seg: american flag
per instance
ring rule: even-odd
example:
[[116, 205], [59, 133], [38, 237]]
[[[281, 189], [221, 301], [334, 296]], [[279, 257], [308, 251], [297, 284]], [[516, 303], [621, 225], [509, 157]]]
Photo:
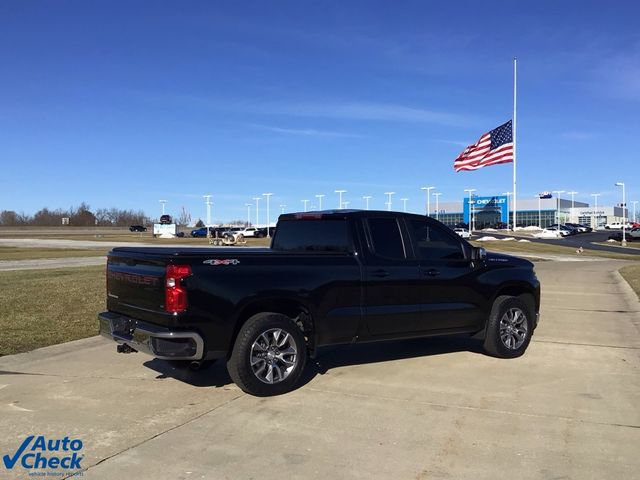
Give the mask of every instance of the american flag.
[[512, 122], [510, 119], [508, 122], [482, 135], [476, 143], [467, 147], [454, 161], [454, 168], [456, 172], [463, 170], [475, 170], [487, 166], [513, 162], [513, 147]]

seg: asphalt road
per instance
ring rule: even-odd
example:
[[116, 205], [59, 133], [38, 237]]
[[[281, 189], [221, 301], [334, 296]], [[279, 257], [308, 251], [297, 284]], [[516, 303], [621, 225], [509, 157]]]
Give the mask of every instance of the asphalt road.
[[[276, 398], [249, 397], [232, 384], [222, 363], [197, 373], [174, 369], [164, 362], [139, 354], [116, 354], [115, 343], [96, 337], [0, 359], [0, 453], [12, 456], [27, 435], [44, 435], [48, 438], [70, 437], [83, 440], [84, 478], [263, 479], [519, 479], [636, 479], [640, 470], [640, 302], [615, 270], [628, 262], [604, 260], [567, 263], [548, 261], [535, 265], [544, 290], [541, 323], [525, 356], [507, 361], [483, 355], [478, 343], [466, 338], [430, 339], [325, 349], [310, 369], [301, 389]], [[27, 478], [28, 471], [19, 467], [9, 472], [0, 464], [0, 478]]]
[[[565, 237], [560, 239], [537, 239], [529, 236], [525, 237], [532, 242], [537, 243], [545, 243], [569, 247], [577, 249], [582, 246], [584, 250], [593, 250], [627, 254], [640, 256], [640, 243], [634, 244], [632, 248], [618, 246], [594, 244], [594, 242], [605, 242], [613, 232], [607, 231], [605, 232], [594, 232]], [[509, 237], [514, 235], [496, 232], [474, 234], [475, 237], [480, 236], [493, 236], [500, 238]]]

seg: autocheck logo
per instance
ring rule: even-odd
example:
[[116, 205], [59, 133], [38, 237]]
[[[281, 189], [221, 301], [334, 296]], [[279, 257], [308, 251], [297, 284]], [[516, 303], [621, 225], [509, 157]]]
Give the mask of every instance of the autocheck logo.
[[[18, 466], [30, 470], [37, 470], [48, 469], [65, 471], [60, 473], [47, 472], [46, 476], [69, 475], [68, 470], [82, 469], [81, 462], [84, 457], [81, 453], [84, 443], [78, 439], [71, 439], [67, 437], [60, 439], [48, 439], [41, 435], [37, 436], [32, 435], [25, 438], [13, 455], [3, 455], [3, 462], [6, 469], [11, 470]], [[45, 473], [34, 472], [29, 475], [41, 476]]]

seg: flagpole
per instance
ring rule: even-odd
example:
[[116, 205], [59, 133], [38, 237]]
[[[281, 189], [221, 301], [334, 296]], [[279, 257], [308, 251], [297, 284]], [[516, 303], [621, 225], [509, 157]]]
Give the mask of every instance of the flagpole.
[[516, 131], [516, 121], [517, 77], [517, 59], [515, 56], [513, 60], [514, 72], [513, 101], [513, 141], [513, 223], [512, 223], [514, 233], [516, 229], [517, 209], [517, 194], [516, 185], [517, 183], [516, 178], [517, 154]]

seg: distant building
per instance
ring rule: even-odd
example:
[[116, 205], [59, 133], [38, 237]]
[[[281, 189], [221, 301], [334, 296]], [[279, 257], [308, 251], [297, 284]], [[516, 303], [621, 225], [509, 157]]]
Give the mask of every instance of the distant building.
[[[585, 224], [589, 226], [602, 228], [606, 223], [621, 222], [624, 214], [628, 219], [628, 213], [623, 213], [623, 208], [616, 206], [598, 206], [597, 212], [588, 203], [573, 201], [573, 209], [571, 200], [552, 198], [535, 198], [531, 199], [518, 197], [516, 225], [521, 226], [540, 226], [544, 228], [555, 223], [564, 223], [568, 222]], [[438, 212], [434, 209], [430, 216], [438, 219], [445, 224], [452, 226], [459, 223], [469, 224], [472, 212], [474, 221], [473, 228], [478, 229], [493, 227], [501, 223], [510, 224], [512, 220], [512, 211], [510, 203], [510, 196], [502, 195], [493, 196], [472, 196], [470, 204], [468, 196], [458, 202], [452, 202], [440, 203]]]

